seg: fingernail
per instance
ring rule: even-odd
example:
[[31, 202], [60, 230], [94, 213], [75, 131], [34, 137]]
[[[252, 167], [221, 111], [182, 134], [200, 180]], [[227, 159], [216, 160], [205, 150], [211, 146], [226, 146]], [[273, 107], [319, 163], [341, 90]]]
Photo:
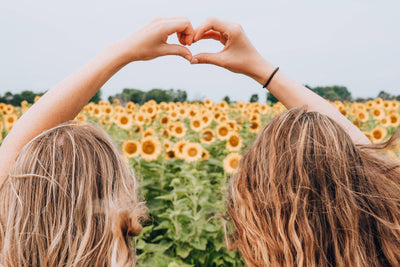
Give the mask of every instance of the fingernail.
[[192, 58], [191, 63], [192, 64], [200, 63], [199, 62], [197, 58], [196, 58]]

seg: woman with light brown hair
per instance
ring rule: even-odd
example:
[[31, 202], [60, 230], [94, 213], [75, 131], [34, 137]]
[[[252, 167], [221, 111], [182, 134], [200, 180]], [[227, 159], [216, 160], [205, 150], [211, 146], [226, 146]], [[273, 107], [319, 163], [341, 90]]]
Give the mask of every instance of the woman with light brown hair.
[[265, 87], [287, 107], [288, 111], [273, 118], [261, 132], [241, 160], [239, 172], [231, 178], [228, 191], [227, 212], [234, 225], [229, 246], [233, 249], [238, 248], [248, 266], [400, 266], [400, 164], [379, 154], [381, 150], [395, 146], [400, 133], [396, 132], [389, 141], [373, 146], [362, 132], [326, 101], [308, 89], [292, 80], [264, 59], [260, 55], [247, 39], [240, 25], [210, 18], [195, 30], [194, 42], [208, 37], [220, 41], [225, 47], [220, 53], [194, 55], [191, 63], [211, 63], [251, 77]]
[[124, 66], [133, 61], [147, 60], [166, 55], [179, 55], [190, 61], [192, 55], [186, 47], [176, 44], [167, 44], [167, 37], [176, 32], [180, 39], [190, 43], [193, 35], [193, 29], [188, 19], [180, 17], [174, 18], [159, 18], [126, 39], [113, 43], [86, 65], [51, 89], [18, 120], [3, 142], [0, 148], [0, 266], [131, 266], [135, 265], [135, 252], [132, 246], [132, 237], [139, 235], [141, 228], [140, 222], [147, 216], [144, 204], [138, 200], [135, 179], [107, 134], [101, 128], [88, 124], [66, 122], [72, 120], [101, 86]]

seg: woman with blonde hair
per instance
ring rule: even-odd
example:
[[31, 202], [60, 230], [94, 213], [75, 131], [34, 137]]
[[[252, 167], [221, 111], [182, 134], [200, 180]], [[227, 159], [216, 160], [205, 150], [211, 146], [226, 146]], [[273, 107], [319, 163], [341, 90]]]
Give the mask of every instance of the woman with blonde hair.
[[147, 216], [144, 204], [138, 200], [136, 182], [111, 140], [103, 130], [90, 124], [72, 123], [64, 123], [73, 119], [101, 86], [114, 74], [124, 66], [133, 61], [147, 60], [166, 55], [179, 55], [190, 60], [191, 52], [182, 45], [166, 43], [169, 35], [177, 33], [180, 39], [190, 44], [193, 33], [193, 29], [188, 19], [180, 17], [173, 18], [159, 18], [126, 39], [113, 43], [86, 65], [51, 89], [20, 118], [0, 146], [0, 266], [135, 266], [135, 252], [132, 246], [132, 237], [139, 235], [141, 228], [140, 222]]
[[194, 42], [201, 39], [210, 38], [220, 41], [225, 47], [220, 53], [194, 55], [191, 62], [214, 64], [235, 72], [244, 74], [254, 79], [265, 87], [287, 107], [288, 111], [275, 117], [260, 133], [241, 160], [239, 172], [231, 178], [228, 191], [227, 212], [234, 225], [230, 247], [239, 249], [247, 266], [400, 266], [400, 164], [379, 154], [381, 150], [394, 147], [400, 132], [396, 132], [388, 141], [381, 144], [372, 145], [362, 132], [326, 101], [308, 89], [292, 80], [264, 59], [260, 55], [247, 39], [240, 25], [210, 18], [195, 30]]

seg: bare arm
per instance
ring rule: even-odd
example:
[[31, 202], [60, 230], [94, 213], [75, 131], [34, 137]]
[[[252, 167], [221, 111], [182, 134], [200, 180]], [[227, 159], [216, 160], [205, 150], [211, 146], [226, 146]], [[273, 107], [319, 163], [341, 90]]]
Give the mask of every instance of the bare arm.
[[[223, 21], [213, 18], [209, 18], [195, 30], [194, 41], [211, 38], [219, 41], [224, 45], [224, 49], [220, 52], [215, 54], [205, 53], [193, 56], [191, 63], [208, 63], [217, 65], [223, 67], [236, 73], [242, 73], [254, 79], [263, 86], [274, 69], [274, 66], [263, 58], [253, 46], [247, 38], [242, 28], [239, 24]], [[279, 70], [275, 75], [269, 84], [267, 89], [280, 101], [289, 109], [302, 106], [307, 105], [309, 111], [317, 111], [330, 117], [340, 124], [347, 132], [351, 137], [355, 143], [364, 144], [371, 143], [366, 136], [344, 116], [324, 99], [307, 88], [296, 82]]]
[[193, 29], [188, 19], [184, 18], [171, 18], [165, 19], [159, 18], [154, 21], [136, 33], [123, 40], [110, 45], [87, 64], [52, 88], [23, 115], [16, 123], [10, 132], [4, 140], [0, 149], [0, 187], [4, 180], [8, 174], [9, 170], [23, 146], [36, 136], [45, 130], [49, 129], [63, 122], [74, 119], [83, 107], [105, 82], [109, 80], [115, 73], [130, 62], [141, 60], [147, 60], [166, 55], [179, 55], [191, 60], [191, 54], [189, 50], [181, 45], [167, 44], [167, 39], [170, 34], [177, 32], [182, 43], [187, 39], [187, 44], [191, 44]]

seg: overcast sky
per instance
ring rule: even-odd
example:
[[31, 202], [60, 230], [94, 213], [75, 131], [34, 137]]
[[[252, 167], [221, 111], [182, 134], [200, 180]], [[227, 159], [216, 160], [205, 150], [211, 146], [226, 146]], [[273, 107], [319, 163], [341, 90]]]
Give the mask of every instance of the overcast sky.
[[[164, 0], [154, 1], [146, 0], [136, 1], [108, 0], [84, 1], [80, 0], [56, 1], [3, 1], [0, 7], [0, 95], [7, 91], [18, 92], [24, 90], [43, 91], [50, 88], [91, 59], [109, 44], [133, 33], [148, 23], [156, 16], [187, 16], [195, 27], [208, 17], [213, 16], [240, 23], [254, 45], [264, 57], [299, 82], [313, 86], [342, 85], [347, 86], [354, 97], [375, 97], [381, 89], [393, 94], [400, 94], [400, 1], [344, 0], [327, 1], [315, 0], [290, 1], [252, 0], [204, 0], [192, 1]], [[103, 86], [103, 99], [126, 88], [136, 88], [144, 90], [155, 88], [187, 90], [190, 99], [210, 98], [218, 102], [227, 94], [234, 100], [248, 100], [251, 94], [258, 93], [261, 101], [265, 101], [265, 90], [251, 79], [211, 65], [192, 65], [178, 57], [168, 56], [151, 61], [130, 63]], [[223, 47], [212, 40], [204, 40], [190, 47], [193, 54], [203, 51], [216, 53]], [[174, 36], [170, 42], [177, 42]]]

